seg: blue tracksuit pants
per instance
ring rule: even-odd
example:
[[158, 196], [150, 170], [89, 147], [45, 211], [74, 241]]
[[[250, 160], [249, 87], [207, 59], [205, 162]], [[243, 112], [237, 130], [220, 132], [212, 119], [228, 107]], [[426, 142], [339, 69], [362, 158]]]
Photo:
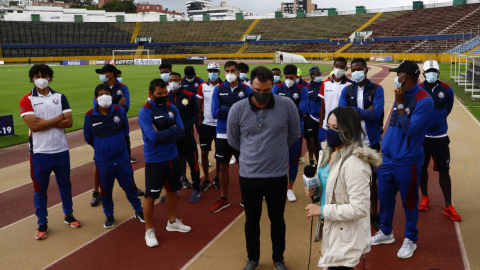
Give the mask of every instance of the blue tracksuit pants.
[[115, 179], [116, 178], [120, 186], [124, 191], [126, 195], [128, 200], [136, 212], [143, 211], [140, 200], [136, 192], [135, 184], [133, 178], [133, 172], [130, 160], [127, 159], [123, 162], [118, 164], [112, 165], [97, 165], [96, 168], [100, 181], [101, 199], [104, 210], [104, 213], [108, 216], [113, 215], [114, 205], [112, 198], [112, 193], [114, 185]]
[[34, 186], [34, 203], [36, 211], [35, 213], [38, 219], [38, 226], [48, 223], [47, 218], [48, 214], [47, 207], [47, 192], [52, 171], [54, 172], [57, 184], [59, 188], [64, 214], [67, 216], [73, 213], [72, 206], [73, 206], [71, 189], [70, 174], [70, 167], [69, 150], [60, 153], [50, 154], [36, 153], [30, 156], [31, 176]]
[[295, 143], [290, 146], [289, 151], [289, 180], [291, 181], [295, 181], [298, 173], [299, 161], [300, 156], [301, 158], [302, 152], [302, 148], [303, 136], [300, 137]]
[[403, 206], [406, 220], [404, 237], [410, 239], [415, 243], [418, 239], [417, 235], [418, 233], [417, 224], [419, 212], [418, 207], [418, 191], [420, 180], [420, 176], [422, 168], [422, 164], [417, 164], [409, 166], [396, 165], [386, 162], [377, 170], [378, 180], [378, 192], [380, 204], [380, 210], [379, 214], [381, 222], [381, 228], [383, 233], [387, 235], [391, 234], [392, 230], [392, 225], [396, 201], [396, 194], [400, 191]]

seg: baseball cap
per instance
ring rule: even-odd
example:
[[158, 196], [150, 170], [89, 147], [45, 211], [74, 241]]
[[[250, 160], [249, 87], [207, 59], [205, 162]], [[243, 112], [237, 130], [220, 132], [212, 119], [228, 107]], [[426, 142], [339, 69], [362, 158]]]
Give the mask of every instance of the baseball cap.
[[98, 74], [110, 72], [116, 72], [118, 71], [116, 67], [110, 64], [105, 64], [101, 69], [97, 69], [95, 70]]
[[187, 66], [186, 68], [185, 66], [184, 73], [186, 77], [192, 77], [196, 75], [195, 70], [193, 66]]
[[435, 70], [439, 71], [439, 65], [437, 61], [433, 60], [429, 60], [425, 62], [423, 66], [423, 70], [426, 71], [430, 69], [437, 69]]
[[402, 72], [407, 74], [408, 75], [412, 76], [417, 77], [420, 75], [420, 71], [419, 67], [415, 62], [407, 60], [403, 61], [398, 67], [393, 69], [389, 69], [390, 72]]
[[220, 65], [218, 63], [212, 62], [213, 63], [209, 63], [207, 67], [207, 70], [220, 70]]
[[320, 71], [319, 67], [317, 66], [313, 66], [309, 69], [309, 73], [311, 74], [315, 72], [316, 71]]

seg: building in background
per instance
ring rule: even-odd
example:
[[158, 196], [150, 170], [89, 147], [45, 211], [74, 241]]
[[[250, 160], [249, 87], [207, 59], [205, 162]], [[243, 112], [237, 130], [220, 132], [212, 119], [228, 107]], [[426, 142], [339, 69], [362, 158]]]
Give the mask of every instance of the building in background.
[[318, 10], [317, 5], [312, 2], [314, 0], [295, 0], [297, 1], [289, 2], [282, 2], [281, 5], [281, 9], [282, 13], [292, 14], [296, 14], [298, 9], [299, 10], [304, 10], [306, 14], [307, 13], [312, 13], [316, 11], [314, 10]]
[[212, 0], [190, 0], [185, 3], [187, 14], [189, 14], [189, 11], [194, 11], [203, 10], [201, 9], [212, 7]]
[[153, 12], [165, 14], [180, 15], [182, 15], [182, 13], [175, 12], [174, 10], [172, 11], [168, 10], [168, 8], [167, 8], [164, 10], [161, 5], [149, 4], [147, 1], [146, 3], [142, 3], [136, 4], [137, 8], [137, 12]]
[[98, 0], [98, 8], [102, 8], [106, 3], [111, 1], [115, 1], [119, 2], [121, 0]]
[[66, 3], [62, 1], [36, 1], [34, 2], [33, 2], [32, 6], [41, 6], [54, 7], [71, 8], [69, 7], [73, 4], [71, 3]]
[[254, 14], [248, 11], [243, 11], [239, 8], [234, 6], [228, 6], [226, 2], [220, 2], [220, 6], [214, 7], [212, 5], [212, 0], [191, 0], [186, 2], [187, 14], [188, 17], [197, 16], [202, 16], [207, 13], [211, 18], [218, 19], [230, 17], [235, 17], [235, 13], [242, 13], [246, 16], [254, 16]]

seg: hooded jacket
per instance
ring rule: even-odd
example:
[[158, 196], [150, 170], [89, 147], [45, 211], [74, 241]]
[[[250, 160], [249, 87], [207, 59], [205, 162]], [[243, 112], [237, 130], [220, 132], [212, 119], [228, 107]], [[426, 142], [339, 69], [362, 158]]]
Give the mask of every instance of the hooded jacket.
[[[331, 169], [327, 182], [325, 196], [325, 204], [323, 208], [324, 224], [323, 231], [320, 233], [320, 217], [318, 223], [314, 242], [318, 242], [319, 234], [323, 233], [320, 256], [319, 267], [331, 267], [338, 266], [355, 267], [359, 262], [361, 255], [369, 252], [371, 245], [370, 212], [370, 184], [372, 172], [372, 168], [378, 168], [382, 163], [382, 158], [380, 154], [367, 146], [353, 148], [352, 155], [345, 159], [346, 151], [345, 147], [340, 150], [341, 157]], [[329, 146], [324, 142], [321, 147], [325, 149]], [[323, 151], [320, 151], [320, 155], [319, 160], [321, 160]]]

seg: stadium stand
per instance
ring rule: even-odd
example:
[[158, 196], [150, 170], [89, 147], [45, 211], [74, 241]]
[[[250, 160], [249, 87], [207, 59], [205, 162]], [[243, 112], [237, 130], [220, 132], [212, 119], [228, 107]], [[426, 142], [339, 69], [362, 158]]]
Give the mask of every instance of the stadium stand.
[[448, 53], [460, 54], [468, 51], [480, 45], [480, 36], [478, 36], [461, 44], [452, 49], [449, 50]]

